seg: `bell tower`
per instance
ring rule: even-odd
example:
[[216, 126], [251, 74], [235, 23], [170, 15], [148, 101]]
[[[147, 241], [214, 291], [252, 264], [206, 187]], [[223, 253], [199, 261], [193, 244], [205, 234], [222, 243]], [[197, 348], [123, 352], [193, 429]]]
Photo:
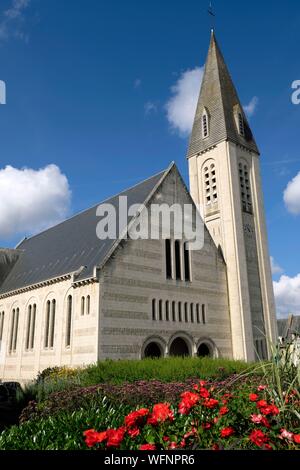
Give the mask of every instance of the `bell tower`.
[[196, 203], [200, 205], [203, 219], [214, 241], [222, 250], [227, 267], [228, 284], [233, 350], [234, 358], [249, 361], [268, 358], [270, 351], [270, 342], [277, 342], [277, 328], [272, 280], [260, 175], [260, 154], [232, 80], [213, 31], [212, 31], [207, 60], [188, 151], [189, 174], [191, 195]]

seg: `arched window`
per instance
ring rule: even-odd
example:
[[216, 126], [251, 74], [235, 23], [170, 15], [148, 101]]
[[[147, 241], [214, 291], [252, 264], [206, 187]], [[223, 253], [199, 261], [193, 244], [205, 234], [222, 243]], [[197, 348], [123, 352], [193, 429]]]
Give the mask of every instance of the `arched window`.
[[185, 301], [184, 308], [185, 322], [188, 323], [188, 303], [186, 302]]
[[182, 322], [182, 303], [180, 302], [178, 302], [178, 321], [181, 322]]
[[0, 313], [0, 348], [1, 350], [1, 345], [3, 337], [4, 326], [4, 322], [5, 312], [3, 311], [1, 312]]
[[85, 312], [85, 298], [86, 297], [82, 296], [81, 301], [81, 316], [84, 316]]
[[161, 300], [159, 300], [159, 321], [162, 321], [163, 319], [163, 313], [162, 311], [163, 307], [163, 301]]
[[181, 257], [180, 242], [181, 241], [177, 240], [175, 242], [175, 258], [176, 276], [176, 280], [181, 280]]
[[190, 253], [188, 241], [183, 244], [184, 256], [184, 261], [185, 277], [185, 281], [189, 282], [191, 280], [190, 271]]
[[175, 301], [172, 301], [172, 321], [175, 322], [176, 320], [176, 305]]
[[215, 164], [212, 159], [211, 161], [207, 164], [204, 169], [204, 182], [205, 200], [206, 206], [214, 206], [218, 201], [217, 182], [216, 169]]
[[166, 301], [165, 303], [165, 307], [166, 321], [169, 321], [170, 320], [169, 309], [169, 301]]
[[50, 331], [50, 338], [49, 347], [52, 348], [54, 347], [54, 343], [55, 327], [56, 309], [56, 300], [52, 300], [51, 316]]
[[156, 299], [153, 299], [152, 302], [152, 320], [155, 321], [156, 319]]
[[192, 302], [190, 305], [190, 313], [191, 323], [194, 323], [194, 305]]
[[245, 136], [245, 125], [243, 116], [241, 112], [240, 113], [239, 111], [238, 116], [239, 132], [241, 136]]
[[196, 319], [198, 324], [202, 323], [201, 322], [200, 315], [200, 306], [198, 302], [196, 305]]
[[49, 347], [49, 333], [50, 323], [51, 307], [51, 303], [49, 299], [46, 304], [46, 313], [45, 326], [44, 343], [44, 347], [47, 348]]
[[166, 239], [165, 242], [165, 253], [166, 271], [166, 275], [167, 279], [172, 279], [172, 260], [171, 245], [171, 241], [168, 239]]
[[240, 183], [241, 195], [242, 207], [244, 212], [252, 213], [252, 200], [250, 182], [250, 178], [248, 165], [244, 162], [240, 162], [239, 165], [239, 173]]
[[203, 139], [206, 139], [209, 135], [209, 117], [208, 112], [206, 108], [204, 108], [202, 116], [202, 135]]
[[25, 349], [28, 350], [29, 350], [30, 338], [31, 318], [32, 316], [32, 305], [29, 305], [28, 308], [27, 317], [26, 334], [26, 338]]
[[33, 306], [31, 319], [30, 336], [30, 341], [29, 346], [32, 351], [34, 348], [35, 334], [36, 316], [37, 307], [35, 303]]
[[86, 305], [87, 315], [91, 314], [90, 313], [91, 299], [89, 294], [86, 299]]
[[204, 303], [202, 306], [202, 323], [205, 324], [206, 324], [206, 307]]
[[17, 348], [18, 331], [19, 319], [19, 308], [17, 308], [12, 310], [11, 330], [10, 335], [9, 348], [9, 352], [11, 353], [15, 353]]
[[72, 312], [73, 300], [71, 295], [69, 295], [67, 301], [67, 315], [66, 334], [66, 347], [70, 347], [71, 343], [71, 339], [72, 321]]

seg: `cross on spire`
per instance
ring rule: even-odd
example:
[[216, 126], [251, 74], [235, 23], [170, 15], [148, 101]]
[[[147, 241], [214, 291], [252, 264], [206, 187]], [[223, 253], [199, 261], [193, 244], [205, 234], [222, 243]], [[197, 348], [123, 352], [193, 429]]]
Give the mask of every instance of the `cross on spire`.
[[209, 6], [207, 11], [210, 16], [211, 22], [211, 23], [212, 28], [210, 29], [214, 30], [215, 23], [215, 19], [216, 15], [213, 8], [212, 1], [210, 1]]

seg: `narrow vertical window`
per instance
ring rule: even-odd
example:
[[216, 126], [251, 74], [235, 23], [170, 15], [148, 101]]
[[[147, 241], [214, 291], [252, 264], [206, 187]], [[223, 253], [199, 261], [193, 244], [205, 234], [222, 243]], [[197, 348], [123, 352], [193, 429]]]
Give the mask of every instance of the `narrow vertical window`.
[[166, 275], [167, 279], [172, 279], [172, 260], [171, 245], [171, 241], [168, 239], [166, 239], [165, 242], [165, 252], [166, 270]]
[[36, 317], [36, 311], [37, 307], [35, 303], [33, 306], [31, 322], [30, 340], [30, 349], [33, 350], [34, 348], [35, 331]]
[[198, 302], [196, 305], [196, 313], [197, 323], [199, 324], [201, 323], [200, 314], [200, 306]]
[[84, 295], [81, 299], [81, 316], [83, 316], [85, 312], [85, 299]]
[[67, 316], [66, 335], [66, 347], [70, 347], [71, 343], [71, 338], [72, 320], [72, 297], [73, 296], [69, 295], [67, 301]]
[[172, 301], [172, 321], [175, 322], [176, 320], [176, 305], [175, 301]]
[[1, 349], [1, 344], [3, 337], [4, 323], [4, 319], [5, 313], [4, 311], [0, 313], [0, 347]]
[[9, 352], [11, 353], [13, 349], [13, 342], [14, 336], [15, 320], [16, 310], [14, 309], [13, 308], [12, 313], [11, 328], [10, 335], [9, 348]]
[[244, 117], [243, 119], [242, 113], [239, 113], [238, 116], [239, 131], [240, 135], [245, 136]]
[[169, 321], [170, 320], [169, 311], [169, 301], [166, 301], [165, 306], [166, 321]]
[[32, 314], [32, 305], [29, 305], [27, 315], [26, 335], [25, 349], [28, 350], [29, 350], [30, 338], [31, 318]]
[[56, 301], [54, 300], [52, 300], [51, 316], [50, 335], [49, 347], [52, 348], [54, 347], [54, 343], [55, 327], [56, 308]]
[[209, 135], [209, 124], [208, 113], [206, 109], [204, 109], [202, 116], [202, 135], [203, 139], [207, 138]]
[[179, 322], [182, 322], [182, 304], [180, 301], [178, 304], [178, 318]]
[[90, 300], [90, 295], [88, 295], [87, 298], [86, 303], [88, 304], [86, 305], [87, 315], [91, 314], [90, 313], [90, 304], [91, 298]]
[[190, 311], [191, 323], [194, 323], [194, 305], [192, 302], [190, 305]]
[[176, 278], [177, 280], [181, 280], [181, 259], [180, 246], [180, 242], [181, 241], [177, 240], [175, 242], [175, 260], [176, 274]]
[[205, 324], [206, 324], [206, 307], [204, 303], [202, 306], [202, 323]]
[[156, 301], [154, 298], [152, 301], [152, 320], [155, 321], [156, 319]]
[[189, 281], [188, 282], [191, 280], [190, 273], [190, 252], [188, 243], [187, 242], [183, 244], [184, 248], [184, 259], [185, 277], [185, 281]]
[[188, 303], [186, 302], [185, 301], [184, 308], [185, 322], [188, 323]]
[[50, 321], [51, 305], [50, 300], [48, 300], [46, 306], [46, 315], [45, 328], [44, 347], [47, 348], [49, 347], [49, 333]]
[[162, 321], [163, 319], [162, 309], [163, 301], [161, 300], [159, 300], [159, 321]]
[[17, 346], [18, 335], [19, 317], [19, 308], [16, 309], [15, 318], [14, 333], [13, 348], [13, 352], [16, 352]]

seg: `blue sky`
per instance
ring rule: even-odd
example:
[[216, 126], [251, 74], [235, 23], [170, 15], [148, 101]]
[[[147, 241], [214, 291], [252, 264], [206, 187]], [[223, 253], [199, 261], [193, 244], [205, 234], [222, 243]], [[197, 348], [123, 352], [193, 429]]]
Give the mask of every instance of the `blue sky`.
[[[51, 197], [60, 202], [58, 213], [49, 211], [49, 221], [77, 212], [165, 168], [174, 160], [187, 181], [187, 138], [167, 120], [166, 104], [176, 93], [173, 88], [186, 71], [203, 66], [208, 48], [211, 24], [206, 12], [209, 1], [196, 0], [129, 0], [125, 1], [79, 0], [0, 0], [0, 79], [6, 82], [8, 103], [0, 107], [1, 137], [0, 181], [9, 182], [5, 195], [7, 208], [12, 201], [13, 188], [11, 182], [15, 176], [25, 182], [35, 173], [19, 174], [24, 167], [34, 170], [44, 169], [34, 185], [37, 192], [41, 179], [51, 193], [51, 182], [57, 178], [59, 191]], [[300, 308], [300, 267], [299, 228], [300, 218], [299, 183], [292, 195], [296, 200], [294, 213], [289, 212], [283, 200], [283, 192], [300, 171], [300, 151], [299, 140], [300, 106], [291, 104], [292, 82], [300, 78], [300, 17], [299, 2], [292, 0], [277, 2], [252, 0], [248, 2], [215, 0], [214, 4], [217, 15], [215, 27], [218, 40], [244, 105], [250, 104], [254, 97], [258, 98], [250, 123], [261, 151], [261, 165], [271, 254], [282, 269], [275, 274], [276, 282], [285, 277], [279, 288], [285, 289], [282, 297], [289, 293], [289, 308]], [[12, 246], [31, 231], [18, 212], [15, 201], [15, 223], [8, 224], [9, 214], [1, 219], [8, 227], [6, 231], [0, 229], [0, 246]], [[21, 196], [27, 214], [26, 198], [30, 196], [25, 186]], [[39, 224], [32, 210], [27, 219]], [[2, 173], [9, 164], [15, 171]], [[53, 163], [59, 168], [47, 167]], [[40, 201], [45, 208], [47, 201]]]

